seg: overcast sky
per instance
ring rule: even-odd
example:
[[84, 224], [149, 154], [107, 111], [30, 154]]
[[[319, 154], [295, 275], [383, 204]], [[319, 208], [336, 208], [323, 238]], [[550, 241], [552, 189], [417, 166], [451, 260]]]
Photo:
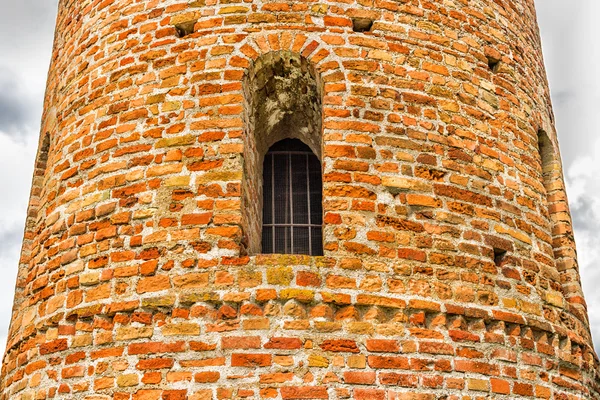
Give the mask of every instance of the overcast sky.
[[[553, 100], [569, 196], [575, 227], [581, 273], [597, 348], [600, 348], [600, 289], [600, 270], [597, 266], [600, 261], [600, 200], [600, 125], [595, 119], [600, 112], [600, 52], [599, 30], [596, 20], [600, 15], [600, 0], [536, 0], [547, 68]], [[0, 0], [0, 107], [0, 216], [0, 348], [3, 349], [11, 311], [14, 286], [35, 154], [37, 145], [45, 82], [51, 51], [57, 0]]]

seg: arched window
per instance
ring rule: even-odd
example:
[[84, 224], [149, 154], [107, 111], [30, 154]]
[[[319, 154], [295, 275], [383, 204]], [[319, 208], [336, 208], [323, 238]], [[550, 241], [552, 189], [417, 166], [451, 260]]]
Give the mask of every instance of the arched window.
[[252, 62], [243, 78], [244, 98], [244, 133], [243, 176], [241, 189], [242, 233], [240, 253], [252, 255], [263, 253], [323, 255], [322, 212], [322, 172], [320, 163], [323, 146], [322, 111], [323, 85], [318, 70], [303, 55], [288, 51], [278, 51], [265, 54]]
[[35, 167], [35, 173], [34, 171], [35, 176], [39, 176], [43, 177], [46, 173], [50, 144], [50, 137], [49, 133], [45, 133], [40, 147]]
[[322, 239], [322, 178], [320, 161], [306, 144], [297, 139], [285, 139], [274, 144], [266, 154], [263, 167], [263, 207], [262, 252], [266, 254], [274, 253], [283, 254], [303, 254], [317, 256], [323, 254]]
[[540, 157], [541, 170], [544, 186], [546, 190], [546, 194], [549, 195], [552, 190], [552, 185], [558, 178], [554, 176], [555, 172], [560, 170], [559, 168], [555, 168], [555, 164], [554, 147], [548, 135], [545, 131], [540, 129], [537, 134], [538, 150]]

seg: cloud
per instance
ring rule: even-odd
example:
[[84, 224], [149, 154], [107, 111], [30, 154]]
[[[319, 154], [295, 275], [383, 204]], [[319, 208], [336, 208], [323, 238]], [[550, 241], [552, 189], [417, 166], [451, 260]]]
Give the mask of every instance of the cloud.
[[24, 228], [27, 207], [37, 143], [37, 137], [32, 134], [17, 138], [0, 131], [0, 181], [0, 186], [3, 194], [0, 198], [0, 276], [3, 276], [0, 280], [0, 346], [5, 338], [10, 322], [16, 276]]
[[58, 0], [22, 0], [16, 1], [0, 0], [1, 11], [0, 16], [0, 37], [8, 39], [1, 41], [1, 47], [10, 51], [3, 54], [3, 61], [13, 63], [20, 60], [20, 64], [35, 66], [32, 61], [42, 59], [47, 63], [48, 59], [44, 56], [47, 52], [38, 53], [39, 49], [47, 50], [47, 43], [52, 40], [54, 30]]
[[2, 192], [0, 199], [0, 287], [0, 346], [3, 350], [12, 309], [14, 289], [33, 170], [34, 158], [37, 146], [46, 79], [52, 48], [52, 43], [58, 0], [22, 0], [16, 1], [0, 0], [0, 115], [0, 185]]
[[9, 258], [14, 257], [14, 250], [20, 247], [23, 237], [23, 226], [20, 224], [14, 224], [7, 228], [3, 227], [0, 231], [0, 259], [5, 258]]
[[591, 154], [589, 146], [599, 135], [595, 116], [600, 106], [598, 95], [600, 88], [600, 78], [597, 73], [597, 66], [600, 61], [600, 46], [597, 41], [598, 33], [597, 17], [600, 13], [600, 2], [593, 0], [572, 1], [558, 0], [536, 0], [536, 4], [544, 54], [544, 58], [550, 86], [563, 159], [567, 168], [580, 156]]
[[600, 129], [597, 123], [597, 114], [600, 109], [600, 77], [596, 72], [600, 59], [600, 46], [597, 40], [599, 33], [597, 18], [600, 13], [600, 2], [596, 0], [569, 1], [561, 0], [535, 0], [542, 39], [545, 63], [551, 91], [570, 204], [578, 253], [580, 272], [596, 349], [600, 351], [600, 291], [596, 289], [600, 284], [600, 269], [596, 268], [600, 261], [600, 179], [600, 167], [597, 162], [600, 158]]
[[9, 240], [1, 245], [0, 252], [0, 273], [2, 277], [0, 281], [0, 352], [3, 352], [7, 334], [12, 314], [12, 308], [14, 297], [14, 291], [16, 283], [16, 277], [18, 268], [18, 256], [20, 252], [21, 244], [23, 233], [22, 229], [16, 228], [1, 236], [0, 240], [8, 239]]
[[566, 106], [576, 98], [576, 92], [572, 90], [566, 90], [562, 91], [557, 91], [553, 92], [552, 99], [554, 107], [562, 107]]
[[600, 173], [600, 165], [597, 161], [600, 157], [600, 137], [590, 146], [591, 154], [577, 158], [566, 171], [566, 180], [573, 220], [575, 235], [578, 251], [578, 258], [584, 291], [588, 305], [588, 310], [596, 349], [600, 349], [600, 292], [596, 289], [600, 280], [600, 271], [597, 267], [600, 263], [600, 217]]
[[17, 76], [9, 69], [0, 67], [0, 130], [9, 134], [21, 134], [27, 129], [28, 117], [27, 104], [30, 100], [27, 95], [23, 93], [22, 88], [19, 88]]
[[7, 222], [11, 225], [18, 221], [24, 221], [27, 203], [32, 180], [34, 161], [34, 157], [37, 150], [38, 140], [37, 135], [28, 135], [22, 138], [14, 138], [0, 131], [0, 156], [1, 186], [4, 195], [0, 196], [0, 219], [3, 223], [0, 226], [7, 226]]
[[12, 136], [34, 135], [39, 127], [45, 88], [45, 84], [51, 52], [57, 4], [58, 0], [24, 0], [14, 1], [0, 0], [0, 55], [0, 123], [0, 131]]

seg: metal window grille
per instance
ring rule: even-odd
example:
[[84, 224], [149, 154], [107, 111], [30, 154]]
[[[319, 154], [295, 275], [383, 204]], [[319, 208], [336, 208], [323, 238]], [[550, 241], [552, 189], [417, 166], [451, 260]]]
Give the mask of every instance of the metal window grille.
[[263, 169], [263, 212], [262, 253], [267, 254], [304, 254], [316, 256], [323, 255], [322, 238], [322, 178], [320, 162], [307, 145], [296, 139], [285, 139], [272, 146], [265, 157]]

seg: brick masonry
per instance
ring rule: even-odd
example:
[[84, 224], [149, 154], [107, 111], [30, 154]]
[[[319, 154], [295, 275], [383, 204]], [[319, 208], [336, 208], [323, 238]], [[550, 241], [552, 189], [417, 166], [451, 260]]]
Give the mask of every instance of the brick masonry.
[[[246, 399], [464, 400], [469, 399], [600, 399], [599, 363], [592, 347], [543, 62], [533, 0], [377, 0], [302, 2], [214, 0], [61, 0], [55, 42], [9, 338], [2, 371], [1, 399], [169, 400]], [[260, 255], [261, 160], [266, 147], [285, 136], [301, 137], [323, 161], [324, 257]]]

